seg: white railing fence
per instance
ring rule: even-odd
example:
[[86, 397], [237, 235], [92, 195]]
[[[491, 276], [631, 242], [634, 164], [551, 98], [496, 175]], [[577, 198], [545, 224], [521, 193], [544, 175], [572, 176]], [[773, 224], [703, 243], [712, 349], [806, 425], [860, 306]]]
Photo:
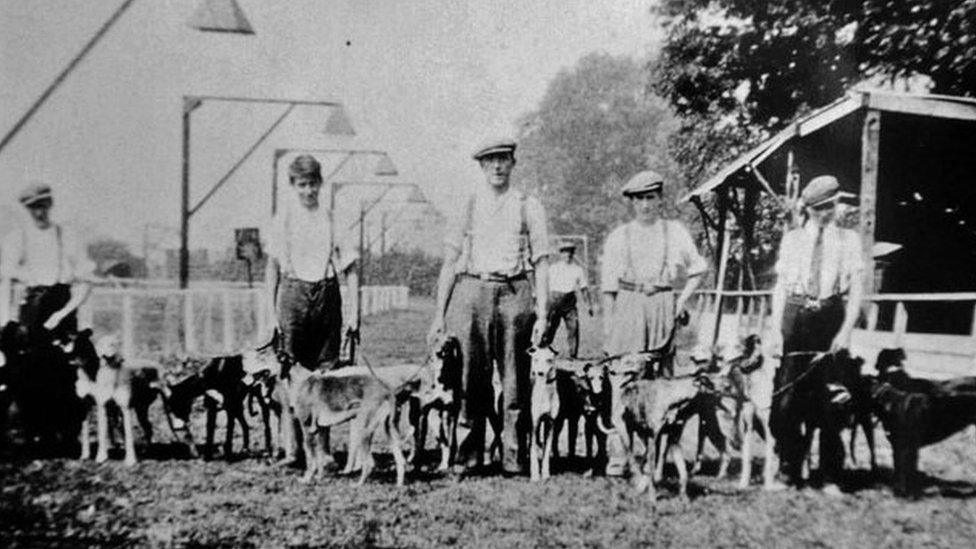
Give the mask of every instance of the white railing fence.
[[[852, 352], [868, 361], [867, 367], [872, 368], [879, 349], [895, 347], [903, 347], [908, 355], [908, 368], [920, 375], [935, 377], [976, 374], [976, 292], [924, 293], [878, 294], [866, 296], [863, 314], [852, 335]], [[722, 344], [734, 343], [746, 335], [756, 333], [765, 336], [768, 329], [771, 304], [771, 292], [757, 291], [723, 291], [722, 320], [717, 341]], [[710, 343], [714, 332], [716, 313], [717, 293], [713, 290], [697, 291], [691, 306], [698, 341]], [[924, 330], [913, 330], [913, 324], [924, 326]]]
[[[113, 333], [120, 335], [125, 356], [208, 355], [234, 353], [253, 346], [270, 336], [272, 329], [271, 309], [264, 289], [214, 286], [182, 290], [171, 288], [126, 288], [96, 287], [78, 313], [80, 327], [92, 327], [96, 336]], [[362, 312], [364, 316], [394, 309], [406, 308], [408, 304], [408, 288], [404, 286], [365, 286], [362, 290]], [[0, 300], [0, 322], [15, 318], [20, 289], [0, 288], [0, 295], [10, 297]], [[350, 300], [343, 299], [345, 319], [352, 315]], [[344, 297], [347, 289], [341, 288]]]

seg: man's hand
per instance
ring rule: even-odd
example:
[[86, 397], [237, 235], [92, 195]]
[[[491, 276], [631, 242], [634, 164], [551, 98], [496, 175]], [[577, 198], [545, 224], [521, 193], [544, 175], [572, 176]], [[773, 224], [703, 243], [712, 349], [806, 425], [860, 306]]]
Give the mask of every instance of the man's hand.
[[545, 318], [538, 316], [533, 325], [531, 342], [534, 347], [539, 347], [542, 343], [542, 339], [545, 334], [547, 323]]
[[849, 349], [850, 345], [852, 330], [851, 328], [842, 327], [831, 343], [830, 352], [833, 353], [843, 349]]
[[47, 319], [43, 325], [44, 328], [49, 331], [54, 330], [60, 324], [64, 317], [60, 312], [55, 312]]
[[588, 315], [591, 317], [595, 316], [594, 315], [594, 311], [592, 307], [589, 307], [588, 310]]
[[344, 333], [348, 336], [349, 340], [354, 341], [358, 344], [360, 340], [360, 333], [354, 324], [348, 324], [344, 329]]
[[776, 356], [782, 356], [783, 352], [783, 340], [781, 331], [778, 327], [774, 327], [768, 332], [768, 336], [765, 343], [765, 354], [771, 357]]
[[675, 321], [677, 325], [682, 326], [687, 326], [690, 321], [690, 314], [686, 309], [681, 308], [675, 317]]
[[443, 317], [435, 317], [427, 334], [427, 343], [428, 347], [432, 347], [435, 343], [441, 334], [445, 333], [445, 323]]

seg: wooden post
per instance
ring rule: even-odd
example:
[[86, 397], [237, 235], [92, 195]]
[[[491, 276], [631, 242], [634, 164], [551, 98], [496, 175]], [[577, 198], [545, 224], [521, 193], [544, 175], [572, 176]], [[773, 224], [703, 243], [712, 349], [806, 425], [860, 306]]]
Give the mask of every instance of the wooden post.
[[189, 354], [195, 353], [198, 349], [195, 331], [193, 310], [194, 306], [193, 292], [185, 289], [182, 293], [183, 299], [183, 316], [184, 338], [185, 351]]
[[[868, 109], [866, 113], [862, 129], [861, 174], [860, 191], [860, 232], [864, 263], [864, 273], [874, 273], [874, 262], [872, 250], [874, 244], [876, 220], [877, 183], [878, 175], [881, 115], [880, 111]], [[864, 283], [865, 294], [869, 295], [875, 292], [873, 276], [864, 276]]]
[[0, 281], [0, 325], [4, 325], [12, 319], [11, 313], [12, 307], [12, 285], [9, 279], [3, 277]]
[[134, 330], [133, 297], [130, 290], [125, 290], [122, 296], [122, 354], [125, 359], [132, 359], [135, 353]]
[[234, 317], [232, 311], [231, 294], [232, 290], [226, 289], [221, 292], [222, 303], [223, 337], [223, 349], [226, 354], [231, 354], [235, 348], [234, 335]]
[[870, 302], [866, 328], [869, 331], [873, 331], [877, 329], [877, 324], [879, 313], [879, 302]]
[[908, 314], [903, 302], [898, 302], [896, 306], [894, 322], [894, 329], [893, 329], [896, 346], [901, 346], [903, 343], [903, 339], [907, 330]]
[[715, 346], [718, 342], [719, 335], [722, 316], [722, 309], [723, 293], [728, 260], [729, 252], [729, 232], [727, 226], [728, 197], [726, 189], [720, 187], [718, 193], [719, 205], [718, 235], [720, 238], [717, 251], [719, 266], [716, 282], [715, 305], [715, 314], [716, 314], [711, 345]]

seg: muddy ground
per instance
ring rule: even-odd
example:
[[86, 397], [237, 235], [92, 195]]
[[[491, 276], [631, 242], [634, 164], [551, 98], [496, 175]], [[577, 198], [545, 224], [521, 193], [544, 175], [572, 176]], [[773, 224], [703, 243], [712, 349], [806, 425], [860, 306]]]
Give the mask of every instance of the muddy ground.
[[[309, 486], [298, 482], [299, 470], [277, 468], [262, 456], [256, 417], [252, 423], [251, 452], [232, 460], [190, 460], [163, 427], [159, 410], [154, 410], [160, 443], [138, 446], [142, 461], [135, 467], [124, 467], [117, 451], [106, 465], [63, 459], [30, 459], [7, 456], [0, 464], [0, 545], [16, 547], [64, 546], [387, 547], [428, 547], [454, 545], [466, 547], [591, 547], [666, 546], [971, 547], [976, 536], [976, 461], [972, 429], [922, 452], [921, 469], [929, 476], [924, 497], [917, 501], [896, 500], [886, 486], [891, 466], [890, 449], [881, 431], [878, 435], [881, 470], [874, 474], [864, 468], [850, 470], [843, 497], [830, 497], [811, 489], [766, 493], [755, 487], [739, 492], [733, 480], [714, 480], [714, 462], [692, 480], [690, 501], [675, 498], [673, 481], [665, 484], [655, 505], [635, 494], [626, 480], [582, 476], [580, 464], [557, 464], [557, 474], [546, 484], [491, 476], [461, 479], [434, 473], [408, 473], [406, 488], [395, 488], [389, 463], [364, 486], [357, 486], [354, 478], [334, 477]], [[368, 320], [364, 330], [365, 355], [377, 364], [419, 358], [430, 312], [429, 301], [407, 310]], [[584, 326], [592, 333], [596, 322], [584, 317]], [[583, 353], [593, 349], [593, 339], [586, 337]], [[197, 424], [197, 438], [202, 440], [202, 426]]]

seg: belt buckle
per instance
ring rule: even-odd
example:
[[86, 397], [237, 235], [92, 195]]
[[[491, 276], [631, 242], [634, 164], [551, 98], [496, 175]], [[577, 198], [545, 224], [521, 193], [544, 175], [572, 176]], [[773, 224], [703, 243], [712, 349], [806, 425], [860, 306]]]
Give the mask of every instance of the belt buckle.
[[811, 297], [805, 297], [805, 303], [804, 308], [806, 308], [815, 311], [819, 310], [821, 307], [821, 302], [819, 299]]
[[483, 281], [487, 282], [492, 281], [492, 277], [491, 273], [487, 272], [481, 272], [479, 273], [478, 274], [478, 278]]

